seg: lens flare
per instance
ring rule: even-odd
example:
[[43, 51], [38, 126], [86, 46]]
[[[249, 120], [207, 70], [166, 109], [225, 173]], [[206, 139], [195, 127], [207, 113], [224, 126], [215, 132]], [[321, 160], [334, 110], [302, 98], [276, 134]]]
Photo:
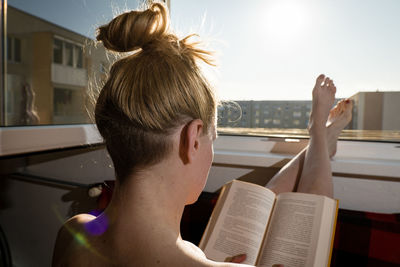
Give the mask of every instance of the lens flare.
[[[85, 247], [89, 251], [106, 262], [112, 265], [113, 261], [110, 259], [101, 254], [92, 246], [83, 233], [78, 232], [67, 224], [64, 224], [63, 228], [67, 229], [77, 242], [81, 245]], [[104, 218], [100, 219], [101, 223], [99, 223], [100, 226], [93, 227], [98, 231], [94, 231], [94, 232], [99, 233], [106, 230], [108, 226], [108, 220], [105, 215]], [[61, 215], [56, 206], [57, 205], [53, 205], [52, 207], [55, 214], [58, 219], [61, 223], [64, 223], [64, 219]], [[85, 226], [85, 230], [87, 231], [86, 228], [87, 223]]]
[[107, 229], [109, 225], [109, 221], [107, 217], [104, 213], [102, 213], [95, 219], [91, 221], [90, 221], [84, 225], [86, 232], [92, 235], [97, 236], [102, 235]]

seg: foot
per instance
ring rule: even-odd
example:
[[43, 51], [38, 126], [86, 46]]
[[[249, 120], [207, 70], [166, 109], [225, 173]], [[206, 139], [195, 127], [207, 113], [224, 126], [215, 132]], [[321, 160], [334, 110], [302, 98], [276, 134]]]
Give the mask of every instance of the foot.
[[345, 99], [347, 100], [342, 100], [338, 102], [336, 106], [329, 112], [329, 114], [326, 125], [327, 129], [328, 151], [331, 158], [336, 154], [337, 145], [337, 141], [339, 136], [342, 131], [351, 120], [352, 119], [352, 115], [353, 103], [351, 99]]
[[328, 118], [329, 113], [330, 115], [330, 110], [333, 104], [336, 91], [336, 87], [331, 79], [321, 74], [317, 79], [312, 94], [313, 97], [312, 102], [312, 110], [310, 116], [309, 125], [309, 129], [310, 135], [317, 134], [321, 134], [325, 132], [326, 125]]

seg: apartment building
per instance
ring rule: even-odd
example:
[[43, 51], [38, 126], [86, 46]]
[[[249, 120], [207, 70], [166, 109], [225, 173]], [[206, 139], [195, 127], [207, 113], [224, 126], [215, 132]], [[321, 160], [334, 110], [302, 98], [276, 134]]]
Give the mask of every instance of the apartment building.
[[[218, 110], [218, 127], [259, 128], [301, 129], [307, 128], [308, 120], [311, 110], [311, 101], [230, 101], [222, 104]], [[352, 98], [354, 102], [353, 113], [353, 118], [347, 129], [360, 130], [396, 130], [400, 129], [400, 116], [393, 111], [397, 109], [400, 102], [400, 91], [391, 91], [383, 92], [377, 91], [375, 92], [359, 92]]]
[[308, 120], [311, 109], [311, 101], [233, 101], [222, 104], [218, 111], [218, 126], [223, 127], [259, 128], [304, 128], [308, 125]]
[[[96, 75], [108, 68], [105, 51], [101, 45], [94, 46], [92, 40], [87, 37], [12, 7], [8, 5], [7, 46], [7, 61], [6, 80], [7, 84], [5, 95], [6, 125], [36, 125], [78, 123], [86, 123], [91, 122], [86, 109], [90, 109], [89, 100], [88, 85]], [[93, 84], [97, 83], [93, 79]]]

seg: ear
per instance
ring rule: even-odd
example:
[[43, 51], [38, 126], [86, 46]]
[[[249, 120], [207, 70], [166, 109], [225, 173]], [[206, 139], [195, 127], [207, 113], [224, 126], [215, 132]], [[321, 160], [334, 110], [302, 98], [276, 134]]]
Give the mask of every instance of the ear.
[[200, 146], [200, 137], [202, 136], [204, 124], [201, 119], [195, 119], [190, 122], [182, 128], [180, 139], [180, 144], [179, 153], [182, 160], [184, 164], [192, 163], [195, 159], [198, 153]]

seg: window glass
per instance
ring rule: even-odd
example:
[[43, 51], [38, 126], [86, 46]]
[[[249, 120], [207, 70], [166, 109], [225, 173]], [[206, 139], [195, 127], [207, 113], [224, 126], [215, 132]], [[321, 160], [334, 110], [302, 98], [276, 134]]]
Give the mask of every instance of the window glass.
[[11, 37], [7, 36], [7, 58], [10, 62], [12, 59], [12, 41]]
[[14, 38], [14, 61], [16, 62], [20, 62], [21, 60], [21, 43], [20, 39], [16, 38]]
[[[286, 135], [307, 136], [306, 129], [311, 108], [311, 91], [317, 75], [323, 73], [333, 78], [338, 89], [336, 94], [337, 100], [350, 97], [354, 100], [353, 118], [341, 137], [347, 139], [400, 141], [400, 116], [395, 115], [400, 112], [400, 76], [398, 72], [400, 68], [400, 36], [398, 32], [400, 25], [400, 1], [394, 0], [336, 0], [256, 0], [247, 2], [239, 1], [215, 1], [209, 0], [197, 1], [175, 0], [171, 2], [172, 24], [183, 35], [194, 31], [205, 37], [210, 48], [218, 52], [218, 71], [213, 75], [220, 98], [228, 103], [218, 110], [218, 132], [231, 134]], [[232, 119], [227, 110], [239, 108], [232, 101], [238, 104], [242, 111], [241, 118]]]
[[85, 119], [85, 111], [86, 113], [83, 92], [72, 88], [54, 88], [54, 104], [53, 119], [54, 123], [59, 124], [68, 124], [72, 118], [76, 121], [81, 121]]
[[63, 62], [63, 45], [62, 41], [58, 39], [54, 39], [53, 50], [53, 62], [55, 63], [62, 64]]
[[[334, 79], [338, 88], [337, 99], [352, 97], [354, 102], [353, 119], [344, 132], [343, 138], [350, 139], [400, 141], [400, 116], [395, 115], [400, 112], [400, 77], [398, 73], [400, 66], [400, 36], [398, 32], [400, 25], [400, 2], [396, 0], [336, 0], [254, 0], [249, 3], [237, 0], [219, 1], [171, 0], [172, 27], [182, 36], [196, 31], [205, 38], [211, 49], [218, 52], [218, 71], [211, 78], [218, 90], [220, 99], [227, 101], [218, 110], [219, 132], [232, 134], [287, 135], [306, 136], [308, 120], [311, 108], [311, 89], [318, 73], [325, 73]], [[3, 101], [5, 114], [0, 114], [4, 119], [3, 126], [91, 122], [87, 113], [81, 114], [90, 100], [88, 94], [88, 84], [109, 69], [109, 61], [101, 46], [89, 46], [95, 37], [95, 29], [112, 18], [113, 14], [129, 9], [135, 9], [143, 0], [75, 0], [39, 0], [35, 1], [9, 0], [7, 12], [7, 36], [2, 36], [3, 44], [7, 46], [7, 70]], [[69, 99], [82, 98], [76, 104], [60, 101], [63, 96]]]
[[0, 99], [4, 108], [0, 109], [3, 126], [68, 124], [93, 123], [89, 114], [92, 110], [91, 91], [89, 84], [100, 85], [106, 76], [99, 70], [109, 70], [109, 62], [104, 49], [101, 45], [94, 45], [95, 36], [97, 27], [108, 22], [114, 15], [125, 10], [135, 9], [144, 1], [134, 0], [98, 0], [94, 1], [80, 0], [37, 0], [33, 1], [19, 0], [7, 0], [7, 36], [2, 36], [2, 44], [6, 47], [7, 54], [6, 58], [7, 70], [3, 92], [4, 98]]
[[65, 64], [69, 66], [73, 66], [73, 45], [71, 43], [65, 42], [64, 45], [65, 57], [66, 61]]
[[77, 69], [78, 68], [82, 68], [83, 66], [83, 54], [82, 47], [78, 46], [75, 45], [74, 48], [74, 55]]

